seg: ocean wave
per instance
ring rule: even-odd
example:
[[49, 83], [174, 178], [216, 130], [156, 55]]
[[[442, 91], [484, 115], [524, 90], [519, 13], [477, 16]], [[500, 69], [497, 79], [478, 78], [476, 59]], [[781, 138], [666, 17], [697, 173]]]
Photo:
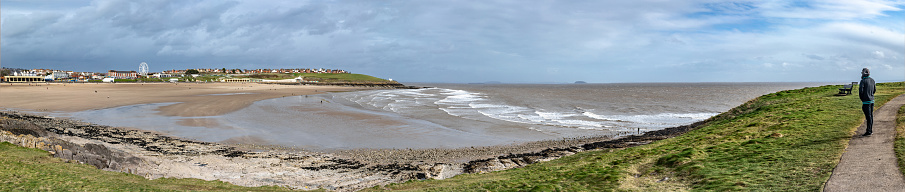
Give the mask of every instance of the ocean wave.
[[402, 90], [384, 90], [355, 92], [344, 95], [342, 97], [359, 105], [406, 115], [415, 115], [426, 110], [439, 110], [448, 115], [465, 119], [485, 121], [489, 119], [521, 124], [526, 124], [526, 128], [537, 126], [548, 126], [564, 128], [575, 128], [585, 130], [617, 130], [642, 128], [646, 130], [688, 124], [714, 116], [718, 113], [665, 113], [649, 115], [601, 115], [591, 112], [596, 110], [584, 107], [575, 107], [571, 109], [541, 109], [525, 106], [517, 106], [494, 100], [485, 94], [463, 90], [439, 88], [428, 88], [426, 89]]

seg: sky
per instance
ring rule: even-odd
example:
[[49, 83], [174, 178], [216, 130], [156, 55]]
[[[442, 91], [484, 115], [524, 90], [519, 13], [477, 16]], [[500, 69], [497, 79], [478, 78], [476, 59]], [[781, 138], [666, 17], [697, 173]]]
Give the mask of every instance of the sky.
[[432, 82], [465, 83], [496, 81], [508, 83], [570, 83], [576, 81], [596, 83], [647, 82], [838, 82], [842, 84], [860, 80], [860, 69], [868, 67], [877, 81], [905, 81], [905, 1], [861, 0], [766, 1], [700, 0], [562, 0], [475, 0], [340, 1], [266, 0], [234, 1], [155, 0], [150, 1], [93, 0], [0, 0], [0, 66], [16, 68], [43, 68], [80, 71], [137, 70], [140, 62], [147, 62], [152, 72], [174, 69], [201, 68], [255, 69], [260, 68], [322, 68], [337, 69], [405, 82]]

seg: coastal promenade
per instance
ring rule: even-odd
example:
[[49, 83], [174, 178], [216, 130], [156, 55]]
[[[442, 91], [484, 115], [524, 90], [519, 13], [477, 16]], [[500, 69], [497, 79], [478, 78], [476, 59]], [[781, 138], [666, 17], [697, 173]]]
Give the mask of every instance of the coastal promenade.
[[855, 191], [905, 191], [905, 179], [898, 168], [896, 157], [893, 150], [893, 143], [895, 135], [895, 122], [897, 110], [905, 103], [905, 95], [901, 95], [891, 100], [874, 112], [875, 117], [874, 124], [874, 133], [870, 136], [861, 136], [867, 126], [863, 123], [856, 131], [837, 166], [825, 186], [824, 191], [830, 192]]

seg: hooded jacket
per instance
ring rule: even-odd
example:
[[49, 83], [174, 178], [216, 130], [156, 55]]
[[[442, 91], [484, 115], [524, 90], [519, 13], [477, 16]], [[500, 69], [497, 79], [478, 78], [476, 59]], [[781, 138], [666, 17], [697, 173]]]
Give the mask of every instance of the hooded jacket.
[[859, 84], [859, 96], [863, 104], [872, 104], [874, 99], [874, 93], [876, 92], [875, 83], [875, 82], [871, 77], [867, 76], [863, 76], [862, 79]]

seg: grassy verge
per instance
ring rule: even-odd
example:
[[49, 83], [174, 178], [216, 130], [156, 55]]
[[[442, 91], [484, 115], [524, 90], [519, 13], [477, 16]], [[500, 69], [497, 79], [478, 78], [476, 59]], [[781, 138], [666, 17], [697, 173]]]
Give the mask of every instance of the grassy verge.
[[290, 191], [285, 188], [268, 186], [254, 188], [237, 186], [219, 181], [206, 181], [198, 179], [179, 179], [165, 178], [149, 180], [139, 176], [125, 173], [99, 170], [89, 165], [65, 162], [58, 158], [54, 158], [46, 151], [16, 146], [7, 142], [1, 142], [0, 147], [0, 191], [195, 191], [199, 190], [226, 191]]
[[263, 79], [272, 80], [293, 79], [299, 76], [303, 76], [305, 80], [312, 81], [335, 83], [336, 82], [375, 82], [379, 83], [390, 82], [390, 81], [367, 75], [361, 74], [341, 73], [337, 74], [323, 73], [262, 73], [258, 74], [249, 74], [251, 75], [236, 77], [239, 78], [248, 78]]
[[159, 78], [140, 78], [136, 80], [139, 82], [168, 82], [168, 79], [166, 80]]
[[192, 78], [191, 80], [195, 81], [206, 82], [219, 82], [219, 81], [222, 76], [200, 76], [196, 78]]
[[[753, 191], [819, 191], [831, 174], [853, 133], [863, 120], [857, 93], [845, 97], [833, 96], [841, 86], [822, 86], [774, 93], [762, 96], [713, 118], [711, 122], [700, 128], [675, 138], [663, 140], [639, 147], [586, 152], [552, 161], [534, 164], [523, 168], [483, 174], [466, 174], [443, 180], [410, 181], [406, 183], [375, 187], [367, 190], [460, 191], [633, 191], [726, 191], [730, 190]], [[878, 107], [897, 95], [902, 94], [905, 83], [894, 83], [878, 84], [876, 96]]]
[[894, 142], [894, 150], [898, 160], [899, 170], [905, 175], [905, 106], [904, 106], [898, 110], [896, 121], [896, 136]]
[[375, 77], [367, 75], [361, 74], [341, 73], [337, 74], [323, 73], [297, 73], [292, 75], [305, 77], [306, 80], [313, 80], [323, 82], [389, 82], [388, 80], [382, 79]]

